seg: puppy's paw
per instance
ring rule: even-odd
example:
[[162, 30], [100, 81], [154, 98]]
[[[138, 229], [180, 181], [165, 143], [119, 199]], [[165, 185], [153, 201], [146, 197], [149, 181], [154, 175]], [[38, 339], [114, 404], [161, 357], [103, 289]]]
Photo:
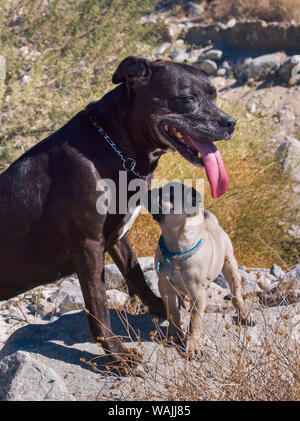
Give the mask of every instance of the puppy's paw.
[[256, 325], [256, 321], [250, 316], [252, 315], [241, 315], [239, 316], [233, 317], [235, 324], [245, 326], [253, 327]]
[[191, 338], [187, 340], [185, 354], [184, 356], [191, 360], [192, 359], [199, 359], [205, 355], [201, 349], [201, 342], [199, 339], [193, 338]]

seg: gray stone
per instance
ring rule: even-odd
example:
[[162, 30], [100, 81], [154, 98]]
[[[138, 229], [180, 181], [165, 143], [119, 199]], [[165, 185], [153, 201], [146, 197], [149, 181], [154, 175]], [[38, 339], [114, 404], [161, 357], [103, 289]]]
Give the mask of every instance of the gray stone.
[[300, 239], [300, 225], [298, 225], [292, 224], [289, 228], [287, 232], [287, 234], [291, 237], [295, 238], [296, 239]]
[[171, 59], [176, 62], [181, 63], [188, 61], [189, 56], [188, 55], [185, 51], [186, 50], [179, 49], [175, 49], [171, 52], [170, 57]]
[[273, 264], [270, 270], [270, 274], [274, 276], [280, 280], [284, 279], [286, 275], [282, 268], [279, 266], [275, 264]]
[[155, 270], [151, 270], [146, 272], [145, 273], [145, 279], [148, 285], [156, 296], [160, 297], [160, 293], [158, 287], [158, 278], [157, 274]]
[[78, 279], [71, 279], [69, 280], [65, 280], [60, 284], [59, 295], [60, 300], [59, 311], [62, 314], [69, 311], [80, 309], [84, 307], [84, 301], [82, 293]]
[[300, 264], [297, 264], [295, 267], [288, 272], [286, 273], [287, 279], [291, 280], [292, 281], [300, 281]]
[[227, 72], [228, 71], [224, 68], [219, 68], [216, 73], [216, 77], [217, 76], [223, 77], [226, 76]]
[[187, 17], [192, 18], [196, 18], [202, 15], [204, 10], [204, 7], [200, 4], [196, 4], [190, 1], [190, 2], [187, 3], [186, 8], [186, 13]]
[[105, 280], [106, 288], [111, 289], [117, 288], [121, 288], [125, 287], [126, 283], [123, 277], [123, 276], [115, 264], [106, 264], [105, 267], [104, 271], [105, 275]]
[[124, 307], [125, 303], [129, 297], [129, 295], [122, 291], [115, 289], [109, 289], [111, 290], [106, 290], [106, 296], [109, 308], [115, 308]]
[[293, 72], [295, 69], [300, 63], [300, 55], [295, 55], [291, 57], [290, 57], [286, 62], [282, 64], [280, 68], [278, 73], [281, 79], [288, 83], [294, 75], [293, 76]]
[[246, 59], [242, 64], [238, 66], [237, 73], [238, 76], [246, 77], [248, 79], [258, 80], [262, 80], [269, 76], [273, 76], [277, 72], [280, 67], [281, 61], [280, 57], [275, 54], [268, 54], [264, 55], [254, 58], [255, 59], [250, 58]]
[[[1, 399], [11, 400], [15, 399], [22, 400], [103, 400], [103, 393], [108, 395], [112, 400], [126, 400], [127, 395], [131, 400], [129, 384], [130, 377], [109, 376], [106, 370], [107, 359], [102, 348], [90, 340], [87, 318], [84, 311], [74, 311], [62, 315], [55, 322], [39, 324], [33, 324], [20, 328], [10, 336], [0, 354], [0, 393]], [[138, 347], [138, 340], [135, 334], [140, 334], [143, 355], [152, 354], [156, 357], [155, 346], [150, 340], [149, 333], [159, 326], [164, 335], [166, 330], [160, 318], [155, 325], [151, 314], [133, 315], [124, 312], [119, 313], [115, 310], [110, 310], [111, 323], [114, 334], [123, 337], [125, 346]], [[99, 371], [95, 371], [89, 361], [97, 364]], [[122, 387], [116, 390], [115, 386], [120, 383]]]
[[32, 80], [31, 76], [27, 74], [26, 74], [22, 76], [20, 82], [21, 80], [21, 84], [24, 85], [31, 82]]
[[217, 69], [217, 65], [214, 61], [210, 60], [205, 60], [197, 64], [198, 69], [202, 71], [208, 76], [214, 75], [216, 73]]
[[17, 351], [5, 357], [0, 361], [0, 401], [67, 401], [74, 400], [72, 396], [68, 391], [62, 379], [56, 374], [54, 370], [37, 360], [34, 356], [22, 351]]
[[217, 278], [212, 282], [214, 282], [219, 286], [223, 288], [228, 288], [228, 284], [225, 278], [222, 273], [220, 273]]
[[154, 53], [155, 58], [160, 58], [167, 50], [171, 45], [172, 44], [167, 42], [165, 43], [164, 43], [158, 47]]
[[233, 19], [226, 24], [221, 23], [209, 25], [205, 22], [194, 25], [189, 29], [185, 35], [185, 41], [190, 44], [195, 45], [204, 45], [209, 42], [222, 48], [226, 47], [243, 50], [252, 50], [257, 51], [258, 49], [264, 51], [280, 51], [285, 49], [299, 51], [300, 39], [300, 23], [295, 26], [290, 25], [289, 22], [276, 23], [272, 22], [268, 23], [262, 20], [246, 21], [237, 21]]
[[6, 60], [4, 56], [0, 55], [0, 79], [4, 79], [3, 80], [6, 78]]
[[222, 50], [212, 49], [207, 51], [202, 55], [201, 59], [207, 60], [211, 60], [217, 62], [218, 62], [222, 61], [223, 57], [223, 52]]
[[289, 172], [291, 180], [296, 183], [300, 183], [300, 141], [295, 138], [287, 138], [278, 148], [276, 153], [277, 159], [281, 162], [284, 172]]
[[140, 263], [141, 269], [145, 272], [146, 272], [150, 270], [154, 270], [155, 269], [154, 264], [154, 257], [150, 256], [146, 256], [148, 257], [139, 257], [138, 259], [139, 265]]

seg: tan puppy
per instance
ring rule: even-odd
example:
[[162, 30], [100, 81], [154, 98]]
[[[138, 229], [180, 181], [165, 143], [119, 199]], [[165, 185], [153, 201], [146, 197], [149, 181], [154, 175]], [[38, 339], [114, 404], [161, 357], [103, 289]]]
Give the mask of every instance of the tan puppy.
[[170, 322], [168, 335], [173, 337], [175, 342], [184, 343], [182, 327], [184, 309], [189, 303], [191, 318], [190, 316], [189, 337], [187, 349], [196, 354], [199, 347], [203, 315], [206, 303], [206, 290], [209, 284], [222, 272], [228, 282], [232, 295], [232, 302], [236, 309], [239, 321], [243, 324], [253, 325], [252, 320], [245, 307], [241, 292], [241, 280], [231, 241], [229, 237], [220, 226], [216, 217], [210, 212], [201, 209], [201, 196], [195, 189], [187, 187], [177, 182], [167, 184], [163, 188], [151, 190], [149, 194], [151, 198], [151, 212], [154, 218], [160, 225], [162, 233], [156, 252], [155, 262], [159, 280], [158, 284], [160, 293], [166, 307]]

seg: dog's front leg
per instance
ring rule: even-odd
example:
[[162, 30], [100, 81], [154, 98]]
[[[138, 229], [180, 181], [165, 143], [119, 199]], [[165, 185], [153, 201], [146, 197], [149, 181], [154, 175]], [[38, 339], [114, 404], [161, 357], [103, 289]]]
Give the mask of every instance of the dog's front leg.
[[166, 311], [162, 299], [156, 296], [149, 287], [145, 280], [144, 274], [132, 249], [129, 241], [127, 235], [124, 235], [121, 239], [116, 242], [113, 246], [108, 249], [108, 251], [124, 277], [128, 286], [128, 291], [131, 296], [137, 295], [145, 305], [147, 305], [150, 313], [156, 314], [166, 319]]
[[122, 365], [132, 362], [132, 356], [126, 349], [118, 338], [112, 333], [110, 319], [109, 311], [106, 298], [104, 279], [104, 247], [99, 241], [91, 240], [86, 240], [80, 252], [75, 255], [74, 262], [81, 287], [87, 312], [90, 331], [92, 339], [100, 341], [111, 362], [118, 365]]

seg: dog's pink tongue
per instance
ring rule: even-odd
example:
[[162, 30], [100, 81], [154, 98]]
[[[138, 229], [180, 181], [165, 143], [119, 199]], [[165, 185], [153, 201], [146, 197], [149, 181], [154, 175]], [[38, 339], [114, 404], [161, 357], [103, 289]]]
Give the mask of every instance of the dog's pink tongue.
[[220, 153], [216, 147], [213, 143], [201, 142], [197, 143], [190, 138], [195, 148], [200, 152], [205, 168], [209, 183], [210, 183], [212, 195], [215, 199], [225, 193], [228, 187], [229, 178], [226, 170]]

